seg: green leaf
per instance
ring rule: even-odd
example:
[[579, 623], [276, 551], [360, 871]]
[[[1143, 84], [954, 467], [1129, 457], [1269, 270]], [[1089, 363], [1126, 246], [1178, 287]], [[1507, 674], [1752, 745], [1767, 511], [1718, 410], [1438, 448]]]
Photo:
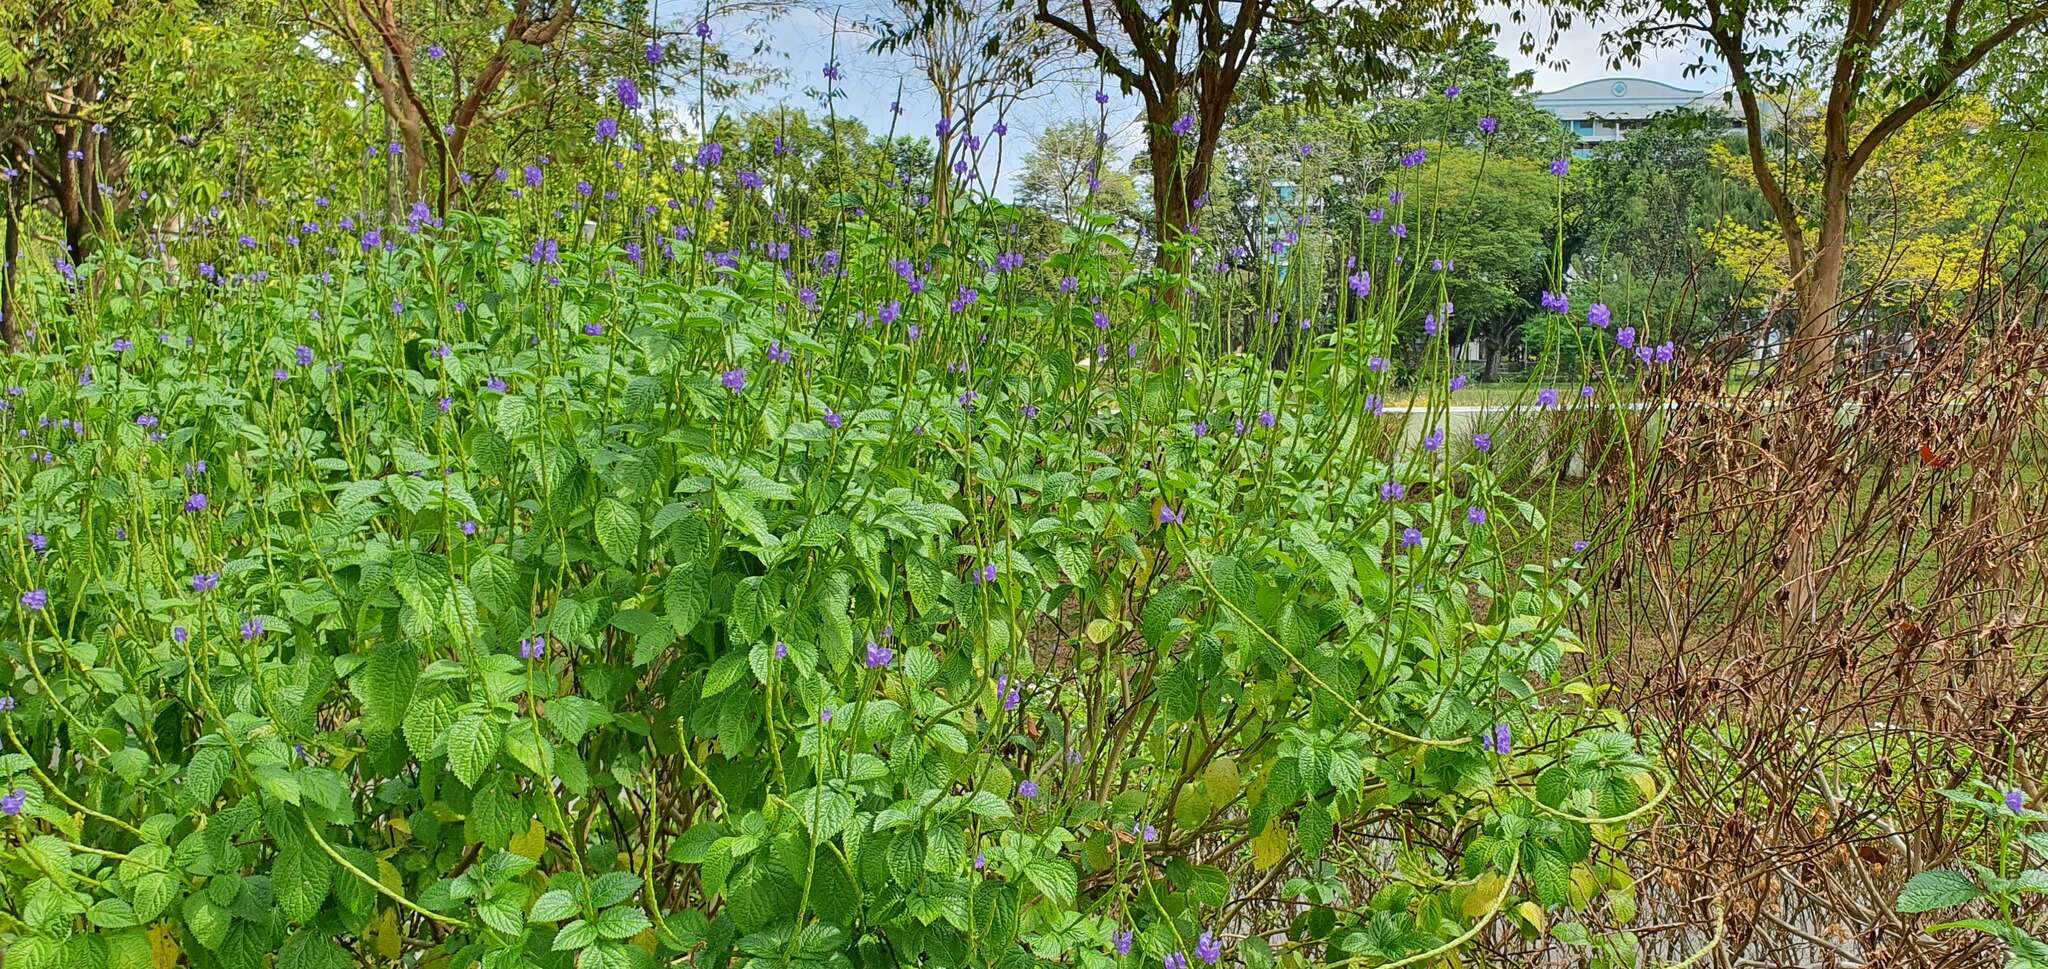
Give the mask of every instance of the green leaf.
[[290, 920], [297, 923], [309, 922], [318, 913], [329, 892], [334, 868], [333, 862], [315, 848], [289, 845], [280, 852], [271, 872], [271, 883], [279, 910]]
[[733, 643], [742, 645], [752, 643], [760, 637], [770, 621], [771, 603], [766, 579], [761, 576], [749, 576], [739, 581], [733, 591], [730, 613], [727, 618], [728, 632]]
[[1525, 850], [1528, 855], [1530, 880], [1539, 901], [1546, 907], [1554, 907], [1562, 904], [1569, 898], [1571, 887], [1570, 869], [1562, 857], [1553, 852], [1532, 847]]
[[1900, 913], [1915, 914], [1963, 904], [1982, 896], [1983, 892], [1967, 875], [1954, 870], [1937, 869], [1920, 873], [1908, 881], [1898, 899], [1896, 907]]
[[416, 759], [424, 762], [435, 758], [441, 748], [441, 737], [457, 719], [460, 702], [452, 693], [444, 689], [417, 690], [407, 712], [403, 725], [406, 744]]
[[232, 766], [230, 756], [219, 747], [207, 746], [197, 751], [185, 768], [178, 787], [179, 800], [188, 807], [203, 807], [212, 804]]
[[227, 910], [214, 902], [206, 895], [202, 893], [188, 896], [182, 910], [184, 925], [195, 941], [208, 950], [217, 950], [225, 939], [230, 925], [230, 916]]
[[334, 942], [331, 937], [325, 937], [311, 930], [298, 932], [278, 952], [277, 969], [352, 969], [355, 964], [349, 953]]
[[150, 872], [136, 878], [131, 896], [132, 909], [138, 922], [146, 924], [155, 920], [176, 898], [179, 885], [171, 874], [164, 872]]
[[586, 947], [596, 940], [598, 936], [596, 928], [586, 921], [580, 919], [570, 923], [557, 932], [551, 947], [556, 951], [579, 949]]
[[473, 787], [495, 758], [503, 742], [502, 728], [482, 712], [473, 712], [457, 720], [448, 730], [448, 758], [451, 768], [459, 779], [467, 786]]
[[663, 589], [664, 605], [668, 619], [678, 637], [687, 637], [698, 625], [708, 608], [709, 600], [709, 574], [703, 563], [687, 562], [674, 567], [665, 579]]
[[640, 521], [637, 512], [630, 506], [614, 498], [604, 498], [598, 505], [595, 517], [595, 523], [599, 545], [611, 559], [622, 564], [632, 562], [637, 554], [640, 535]]
[[619, 940], [628, 938], [651, 926], [651, 922], [647, 915], [640, 908], [621, 905], [608, 909], [600, 914], [594, 925], [600, 935], [608, 939]]
[[1078, 875], [1072, 865], [1056, 859], [1035, 859], [1025, 865], [1025, 877], [1044, 896], [1062, 906], [1072, 903], [1078, 895], [1079, 885]]
[[132, 907], [127, 901], [117, 898], [103, 898], [94, 903], [87, 913], [87, 918], [94, 926], [104, 929], [114, 929], [132, 927], [138, 924], [138, 919]]
[[411, 645], [402, 641], [387, 641], [377, 646], [349, 679], [349, 690], [363, 706], [362, 724], [367, 733], [388, 734], [401, 726], [411, 701], [419, 670], [418, 655]]
[[730, 652], [716, 660], [706, 674], [701, 696], [707, 700], [713, 698], [739, 681], [748, 668], [747, 655], [741, 652]]
[[1302, 805], [1298, 813], [1296, 828], [1296, 837], [1304, 855], [1312, 859], [1318, 857], [1334, 837], [1334, 821], [1328, 809], [1318, 802], [1311, 800]]
[[602, 874], [590, 884], [587, 894], [587, 903], [595, 908], [602, 908], [618, 904], [633, 896], [643, 885], [641, 878], [633, 873], [625, 871], [616, 871]]
[[578, 912], [579, 906], [570, 892], [560, 889], [555, 889], [542, 894], [534, 903], [527, 915], [528, 920], [538, 922], [554, 922]]

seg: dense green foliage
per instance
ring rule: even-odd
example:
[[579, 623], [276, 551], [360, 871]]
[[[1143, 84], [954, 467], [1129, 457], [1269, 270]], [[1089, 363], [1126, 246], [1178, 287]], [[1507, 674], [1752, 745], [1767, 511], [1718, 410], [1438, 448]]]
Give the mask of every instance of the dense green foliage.
[[[1577, 435], [1655, 366], [1583, 325], [1568, 337], [1602, 376], [1509, 426], [1454, 422], [1448, 330], [1414, 323], [1454, 289], [1457, 234], [1437, 229], [1439, 162], [1422, 160], [1389, 176], [1413, 228], [1327, 252], [1327, 324], [1241, 328], [1210, 300], [1170, 310], [1161, 287], [1228, 288], [1233, 270], [1163, 281], [1110, 232], [1069, 227], [1049, 253], [1015, 254], [1030, 216], [986, 199], [955, 210], [942, 238], [884, 152], [862, 155], [873, 175], [808, 190], [834, 140], [760, 125], [722, 151], [600, 134], [585, 166], [509, 160], [442, 218], [422, 203], [392, 222], [313, 192], [191, 210], [192, 230], [24, 279], [26, 346], [0, 361], [5, 713], [1, 934], [10, 966], [142, 965], [175, 947], [193, 965], [307, 967], [413, 959], [424, 965], [899, 965], [1424, 963], [1510, 925], [1629, 964], [1633, 937], [1572, 918], [1596, 907], [1606, 928], [1633, 917], [1634, 883], [1616, 848], [1669, 787], [1586, 678], [1570, 623], [1599, 535], [1554, 535], [1548, 506]], [[1429, 416], [1383, 416], [1380, 400], [1399, 382], [1431, 391]]]

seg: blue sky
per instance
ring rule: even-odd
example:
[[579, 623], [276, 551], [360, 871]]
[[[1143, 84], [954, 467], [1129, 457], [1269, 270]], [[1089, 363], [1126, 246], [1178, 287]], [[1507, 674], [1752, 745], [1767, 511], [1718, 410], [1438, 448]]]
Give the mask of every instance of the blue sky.
[[[814, 111], [823, 68], [835, 51], [834, 10], [796, 7], [767, 20], [713, 24], [733, 50], [759, 39], [766, 47], [755, 62], [782, 71], [783, 77], [763, 90], [726, 106], [726, 110], [775, 107], [778, 103]], [[875, 9], [875, 0], [857, 0], [841, 10], [835, 49], [845, 77], [837, 86], [836, 111], [859, 118], [876, 132], [890, 126], [889, 107], [901, 89], [904, 112], [896, 127], [899, 132], [929, 136], [938, 113], [929, 90], [905, 57], [868, 53], [869, 37], [847, 27], [848, 23]], [[1665, 81], [1686, 88], [1710, 89], [1720, 84], [1718, 76], [1685, 77], [1685, 68], [1694, 58], [1686, 52], [1651, 51], [1642, 63], [1613, 71], [1600, 52], [1600, 30], [1582, 23], [1563, 33], [1548, 60], [1563, 60], [1565, 66], [1543, 65], [1517, 49], [1521, 28], [1509, 22], [1504, 10], [1493, 9], [1486, 16], [1499, 26], [1495, 45], [1516, 69], [1534, 69], [1537, 91], [1552, 90], [1589, 79], [1617, 74]], [[1091, 71], [1069, 80], [1042, 86], [1042, 93], [1012, 109], [1006, 119], [1010, 127], [999, 194], [1007, 195], [1014, 173], [1033, 140], [1049, 125], [1077, 117], [1094, 118], [1096, 82]], [[1123, 98], [1110, 86], [1112, 131], [1119, 120], [1129, 122], [1137, 114], [1137, 102]], [[1127, 155], [1136, 140], [1135, 125], [1127, 123], [1117, 141]]]

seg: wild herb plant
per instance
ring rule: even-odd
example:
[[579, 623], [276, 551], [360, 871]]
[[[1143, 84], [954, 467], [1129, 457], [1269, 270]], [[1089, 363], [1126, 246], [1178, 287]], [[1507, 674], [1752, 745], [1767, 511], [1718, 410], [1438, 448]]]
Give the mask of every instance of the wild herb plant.
[[2048, 894], [2048, 834], [2036, 828], [2048, 815], [2026, 806], [2024, 792], [2017, 789], [2000, 790], [1979, 780], [1972, 791], [1944, 790], [1940, 793], [1973, 821], [1996, 832], [1988, 864], [1966, 859], [1956, 866], [1931, 869], [1917, 873], [1906, 883], [1895, 905], [1901, 914], [1916, 914], [1954, 909], [1976, 902], [1990, 910], [1989, 917], [1964, 917], [1927, 926], [1930, 933], [1967, 930], [1995, 938], [2006, 947], [2008, 969], [2037, 969], [2048, 964], [2048, 945], [2034, 935], [2038, 928], [2021, 919], [2031, 895]]
[[[882, 167], [858, 191], [814, 192], [784, 143], [675, 145], [620, 113], [569, 163], [529, 157], [473, 173], [445, 213], [420, 203], [384, 219], [371, 187], [190, 209], [185, 232], [121, 244], [31, 277], [27, 345], [1, 359], [6, 618], [0, 937], [12, 966], [265, 965], [705, 966], [1422, 965], [1507, 938], [1553, 936], [1620, 965], [1633, 957], [1634, 880], [1618, 849], [1670, 788], [1589, 674], [1572, 618], [1601, 572], [1601, 533], [1561, 534], [1552, 515], [1561, 485], [1645, 376], [1669, 365], [1620, 314], [1549, 299], [1588, 376], [1533, 395], [1512, 423], [1459, 412], [1444, 290], [1458, 253], [1439, 248], [1430, 153], [1419, 146], [1380, 176], [1384, 213], [1284, 286], [1265, 271], [1314, 220], [1275, 233], [1272, 253], [1200, 254], [1193, 278], [1161, 278], [1091, 211], [1048, 248], [1020, 238], [1015, 210], [984, 196], [935, 223], [906, 174]], [[1005, 134], [956, 130], [965, 184]], [[1639, 465], [1643, 419], [1597, 445]], [[1389, 411], [1396, 389], [1426, 402]]]

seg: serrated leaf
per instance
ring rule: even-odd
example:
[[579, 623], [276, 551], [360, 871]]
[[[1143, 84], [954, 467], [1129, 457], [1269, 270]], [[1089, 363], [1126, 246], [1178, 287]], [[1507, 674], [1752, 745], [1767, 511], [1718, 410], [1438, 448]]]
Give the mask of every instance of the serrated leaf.
[[477, 781], [490, 766], [502, 746], [503, 734], [501, 726], [481, 712], [473, 712], [455, 721], [448, 729], [448, 758], [451, 769], [466, 786], [474, 787]]
[[1025, 867], [1026, 879], [1045, 897], [1062, 906], [1072, 903], [1078, 895], [1079, 885], [1078, 875], [1071, 864], [1057, 859], [1041, 859], [1030, 861]]
[[608, 497], [599, 502], [595, 515], [595, 524], [599, 545], [608, 556], [618, 563], [631, 563], [637, 555], [640, 535], [640, 522], [638, 514], [632, 507], [617, 499]]
[[1916, 914], [1963, 904], [1982, 896], [1982, 892], [1975, 882], [1962, 872], [1945, 869], [1937, 869], [1919, 873], [1908, 881], [1897, 900], [1897, 911], [1907, 914]]

